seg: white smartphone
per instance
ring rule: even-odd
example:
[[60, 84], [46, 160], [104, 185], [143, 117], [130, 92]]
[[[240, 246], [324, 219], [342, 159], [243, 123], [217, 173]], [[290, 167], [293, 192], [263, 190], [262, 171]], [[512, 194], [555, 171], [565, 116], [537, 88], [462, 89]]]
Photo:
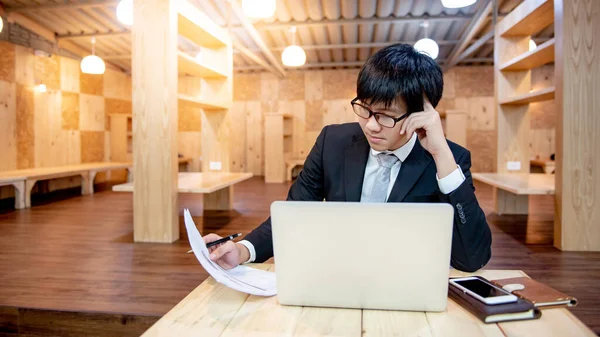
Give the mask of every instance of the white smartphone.
[[518, 297], [501, 288], [496, 286], [484, 279], [476, 276], [474, 277], [452, 278], [449, 282], [473, 297], [486, 304], [491, 305], [507, 303], [516, 302]]

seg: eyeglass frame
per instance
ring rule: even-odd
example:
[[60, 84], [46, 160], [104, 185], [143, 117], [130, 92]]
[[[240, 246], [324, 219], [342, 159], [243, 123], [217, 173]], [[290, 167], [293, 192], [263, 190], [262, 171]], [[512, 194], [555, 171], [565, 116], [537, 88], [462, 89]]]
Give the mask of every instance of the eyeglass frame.
[[[405, 118], [406, 118], [412, 113], [408, 112], [399, 117], [395, 118], [384, 113], [380, 112], [375, 112], [368, 107], [358, 102], [356, 102], [360, 99], [357, 97], [350, 102], [353, 109], [353, 112], [359, 117], [364, 119], [368, 119], [372, 117], [370, 116], [375, 116], [375, 119], [377, 123], [383, 127], [390, 128], [394, 128], [398, 122]], [[392, 119], [394, 121], [394, 125], [390, 127], [391, 126], [387, 126], [380, 124], [377, 118], [377, 115], [382, 115]], [[363, 108], [369, 112], [369, 116], [368, 117], [364, 117], [355, 112], [354, 105], [357, 105]]]

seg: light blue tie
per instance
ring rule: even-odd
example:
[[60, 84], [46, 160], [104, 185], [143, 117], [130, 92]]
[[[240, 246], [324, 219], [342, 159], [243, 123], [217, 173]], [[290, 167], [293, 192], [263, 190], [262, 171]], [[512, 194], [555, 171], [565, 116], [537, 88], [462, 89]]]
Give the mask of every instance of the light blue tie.
[[391, 168], [399, 159], [395, 154], [389, 154], [381, 153], [377, 155], [377, 160], [380, 166], [376, 174], [376, 179], [367, 202], [386, 202], [387, 198], [387, 194], [390, 182]]

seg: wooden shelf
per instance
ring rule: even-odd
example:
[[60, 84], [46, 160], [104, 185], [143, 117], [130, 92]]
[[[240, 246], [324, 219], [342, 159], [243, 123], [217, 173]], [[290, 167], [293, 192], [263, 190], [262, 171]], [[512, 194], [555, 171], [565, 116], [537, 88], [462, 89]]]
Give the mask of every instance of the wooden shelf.
[[517, 96], [500, 102], [501, 105], [521, 105], [530, 103], [543, 101], [550, 100], [554, 99], [555, 89], [554, 87], [550, 87], [544, 89], [535, 91], [522, 95]]
[[226, 74], [219, 71], [208, 65], [199, 63], [195, 58], [190, 56], [186, 54], [181, 51], [178, 51], [178, 66], [179, 74], [185, 74], [199, 77], [208, 78], [227, 78]]
[[204, 99], [199, 99], [191, 96], [180, 94], [179, 93], [178, 98], [178, 99], [184, 101], [189, 102], [198, 106], [203, 109], [208, 110], [223, 110], [230, 109], [228, 105], [209, 101]]
[[535, 50], [529, 51], [523, 54], [500, 66], [500, 71], [509, 71], [530, 70], [554, 61], [555, 53], [554, 54], [555, 39], [553, 38], [538, 46]]
[[516, 8], [508, 15], [503, 20], [503, 24], [502, 26], [507, 28], [500, 31], [500, 35], [504, 37], [519, 36], [528, 36], [533, 35], [545, 28], [554, 22], [554, 0], [537, 0], [533, 1], [528, 1], [524, 2]]
[[200, 46], [211, 48], [221, 48], [227, 46], [228, 36], [226, 31], [211, 20], [207, 15], [200, 11], [193, 5], [184, 1], [179, 2], [178, 17], [178, 30], [179, 34]]

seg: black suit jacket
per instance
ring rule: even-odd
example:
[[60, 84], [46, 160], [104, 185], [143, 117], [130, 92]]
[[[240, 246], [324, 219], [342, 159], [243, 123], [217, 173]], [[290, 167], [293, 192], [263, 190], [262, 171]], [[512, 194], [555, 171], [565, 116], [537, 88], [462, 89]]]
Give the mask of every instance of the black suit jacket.
[[[466, 179], [457, 189], [447, 195], [440, 192], [436, 177], [437, 170], [432, 157], [417, 140], [413, 149], [402, 165], [387, 202], [435, 202], [452, 204], [455, 209], [451, 256], [451, 266], [464, 271], [476, 271], [488, 262], [491, 256], [491, 233], [484, 214], [477, 201], [470, 171], [471, 161], [469, 151], [458, 145], [449, 141], [448, 143], [457, 163], [461, 167]], [[358, 123], [325, 126], [305, 162], [303, 169], [289, 191], [287, 200], [314, 201], [360, 201], [365, 169], [369, 155], [370, 147]], [[256, 262], [263, 262], [273, 256], [271, 222], [269, 218], [244, 238], [254, 245], [256, 252]]]

